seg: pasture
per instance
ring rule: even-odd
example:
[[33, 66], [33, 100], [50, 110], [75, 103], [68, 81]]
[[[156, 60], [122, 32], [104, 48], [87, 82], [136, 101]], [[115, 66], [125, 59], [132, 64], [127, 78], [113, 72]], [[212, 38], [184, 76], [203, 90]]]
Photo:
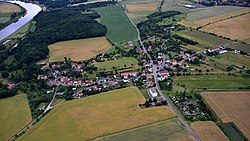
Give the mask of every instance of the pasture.
[[132, 57], [124, 57], [122, 58], [117, 59], [113, 60], [112, 60], [101, 62], [96, 62], [95, 66], [98, 67], [99, 70], [104, 70], [102, 69], [109, 70], [110, 70], [114, 68], [118, 68], [117, 69], [129, 67], [136, 68], [138, 67], [138, 60], [136, 58]]
[[101, 15], [100, 22], [106, 26], [107, 28], [107, 35], [106, 35], [109, 40], [114, 43], [126, 43], [129, 41], [133, 41], [137, 40], [137, 32], [135, 28], [132, 24], [127, 16], [124, 12], [121, 6], [117, 5], [113, 5], [115, 6], [108, 6], [106, 7], [94, 8], [95, 12], [96, 11]]
[[111, 46], [105, 37], [96, 37], [98, 38], [93, 38], [74, 40], [58, 42], [54, 44], [48, 46], [50, 51], [49, 54], [49, 61], [52, 62], [59, 61], [63, 61], [65, 56], [71, 58], [71, 60], [76, 61], [80, 61], [89, 59], [97, 55], [98, 54], [103, 52], [109, 49]]
[[193, 75], [191, 76], [178, 76], [174, 77], [174, 81], [173, 84], [177, 86], [178, 83], [184, 85], [188, 90], [197, 89], [204, 89], [204, 88], [212, 90], [221, 89], [223, 90], [228, 89], [237, 90], [241, 87], [246, 87], [250, 86], [250, 77], [245, 77], [238, 75]]
[[229, 141], [229, 139], [227, 137], [214, 122], [210, 121], [197, 121], [199, 122], [195, 122], [191, 123], [191, 128], [195, 131], [199, 138], [203, 141], [212, 141], [210, 140], [217, 141]]
[[171, 119], [170, 119], [155, 123], [136, 128], [121, 132], [109, 135], [99, 138], [93, 139], [96, 141], [143, 141], [147, 140], [162, 141], [170, 140], [181, 141], [190, 141], [194, 140], [191, 135], [188, 134], [185, 128], [180, 122], [178, 118], [173, 118]]
[[18, 95], [8, 98], [0, 99], [0, 114], [1, 112], [0, 121], [0, 140], [2, 141], [7, 140], [16, 133], [29, 123], [32, 119], [26, 94], [18, 94]]
[[246, 137], [249, 141], [250, 137], [250, 121], [249, 123], [250, 111], [249, 109], [250, 105], [250, 92], [205, 92], [201, 94], [202, 96], [214, 111], [216, 114], [224, 123], [229, 122], [233, 122]]
[[218, 35], [232, 39], [245, 40], [250, 38], [250, 34], [248, 30], [247, 30], [250, 24], [250, 14], [246, 14], [244, 15], [229, 19], [214, 23], [204, 27], [205, 28], [201, 28], [202, 31], [213, 33], [217, 35]]
[[48, 140], [52, 141], [65, 140], [86, 140], [95, 138], [118, 132], [156, 122], [175, 117], [176, 116], [170, 107], [166, 106], [157, 107], [142, 109], [139, 106], [140, 103], [144, 103], [145, 99], [137, 87], [128, 87], [128, 88], [120, 89], [102, 93], [97, 95], [90, 96], [86, 98], [69, 101], [65, 102], [54, 109], [50, 112], [39, 122], [32, 128], [19, 138], [19, 140], [31, 141]]

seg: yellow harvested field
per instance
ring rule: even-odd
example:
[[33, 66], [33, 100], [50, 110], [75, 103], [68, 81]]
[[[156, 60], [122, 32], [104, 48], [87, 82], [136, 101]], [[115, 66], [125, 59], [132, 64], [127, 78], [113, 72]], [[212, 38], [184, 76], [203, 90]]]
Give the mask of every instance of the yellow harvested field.
[[209, 23], [220, 22], [218, 21], [226, 20], [231, 17], [237, 16], [243, 14], [249, 13], [250, 12], [250, 8], [246, 8], [242, 10], [239, 10], [235, 12], [230, 13], [221, 15], [220, 16], [216, 16], [212, 17], [199, 20], [194, 22], [190, 22], [186, 20], [185, 19], [179, 22], [178, 23], [185, 26], [195, 28], [205, 25], [207, 25]]
[[25, 126], [32, 120], [31, 113], [28, 102], [26, 94], [18, 94], [18, 95], [8, 98], [0, 99], [0, 114], [1, 112], [0, 119], [0, 141], [6, 141], [14, 135]]
[[234, 12], [222, 15], [213, 17], [200, 20], [199, 20], [193, 23], [200, 25], [207, 25], [205, 24], [216, 22], [222, 20], [226, 20], [228, 18], [236, 16], [241, 14], [248, 13], [250, 12], [250, 8], [244, 8], [246, 9], [235, 11], [237, 12]]
[[176, 23], [178, 23], [178, 24], [188, 27], [194, 28], [198, 28], [200, 25], [201, 27], [201, 25], [194, 23], [196, 22], [191, 22], [185, 20], [185, 19]]
[[80, 61], [89, 59], [97, 55], [98, 54], [103, 52], [111, 48], [111, 44], [107, 41], [105, 37], [96, 37], [98, 38], [81, 39], [77, 40], [73, 40], [60, 42], [50, 45], [49, 46], [50, 53], [49, 54], [49, 61], [52, 62], [59, 61], [63, 61], [65, 56], [66, 57], [71, 58], [71, 60], [76, 61]]
[[250, 92], [203, 92], [202, 95], [217, 115], [224, 123], [229, 122], [233, 122], [241, 131], [244, 134], [249, 141], [250, 139], [250, 121], [249, 123], [250, 111], [249, 109], [250, 105]]
[[65, 102], [51, 111], [39, 122], [32, 128], [19, 138], [19, 140], [32, 141], [43, 141], [47, 140], [52, 141], [68, 140], [77, 141], [81, 141], [91, 139], [137, 127], [151, 123], [153, 123], [167, 119], [172, 118], [176, 116], [170, 107], [164, 106], [142, 109], [139, 106], [139, 104], [145, 102], [145, 99], [137, 87], [129, 87], [128, 88], [120, 89], [107, 92], [85, 98]]
[[21, 8], [18, 6], [14, 4], [4, 2], [0, 2], [0, 13], [6, 13], [17, 12], [21, 11]]
[[191, 128], [195, 131], [199, 138], [203, 141], [229, 141], [229, 140], [226, 136], [214, 122], [210, 121], [197, 121], [199, 122], [195, 122], [191, 123]]
[[126, 6], [126, 7], [129, 13], [130, 12], [140, 12], [151, 11], [155, 11], [157, 9], [157, 5], [149, 4], [129, 4], [127, 5]]
[[213, 24], [208, 25], [201, 29], [203, 31], [214, 33], [218, 35], [219, 35], [233, 39], [237, 39], [242, 40], [249, 39], [250, 37], [250, 33], [248, 29], [250, 24], [250, 14], [245, 14], [247, 15], [240, 16], [226, 20], [219, 22], [217, 22]]

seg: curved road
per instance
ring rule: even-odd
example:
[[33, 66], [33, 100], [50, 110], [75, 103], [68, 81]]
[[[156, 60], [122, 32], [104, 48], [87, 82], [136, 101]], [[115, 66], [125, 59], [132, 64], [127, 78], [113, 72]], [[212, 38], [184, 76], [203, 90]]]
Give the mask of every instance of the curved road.
[[[189, 125], [183, 118], [179, 113], [177, 110], [172, 104], [168, 98], [167, 98], [163, 95], [157, 79], [157, 69], [156, 65], [153, 65], [152, 68], [153, 68], [153, 72], [156, 85], [156, 87], [158, 91], [164, 100], [166, 100], [168, 104], [174, 112], [175, 112], [179, 119], [186, 128], [189, 131], [196, 141], [200, 141], [200, 139], [197, 135]], [[147, 55], [150, 59], [151, 63], [153, 63], [153, 61], [151, 57], [147, 52], [147, 51], [144, 46], [141, 39], [140, 35], [140, 31], [139, 30], [135, 24], [129, 16], [127, 12], [124, 8], [123, 4], [120, 3], [120, 4], [124, 10], [125, 13], [133, 25], [136, 29], [138, 34], [138, 40], [143, 49], [144, 53], [147, 54]]]

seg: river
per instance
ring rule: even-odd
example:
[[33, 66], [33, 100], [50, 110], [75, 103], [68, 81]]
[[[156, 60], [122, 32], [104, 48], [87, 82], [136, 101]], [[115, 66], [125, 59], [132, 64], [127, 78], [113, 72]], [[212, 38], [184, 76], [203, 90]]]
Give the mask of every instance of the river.
[[32, 19], [33, 19], [33, 17], [39, 13], [42, 9], [37, 5], [31, 3], [27, 3], [19, 1], [9, 1], [9, 2], [18, 4], [24, 8], [26, 9], [26, 14], [25, 16], [20, 18], [17, 22], [13, 23], [1, 30], [0, 31], [0, 41], [1, 41], [13, 33], [24, 25]]

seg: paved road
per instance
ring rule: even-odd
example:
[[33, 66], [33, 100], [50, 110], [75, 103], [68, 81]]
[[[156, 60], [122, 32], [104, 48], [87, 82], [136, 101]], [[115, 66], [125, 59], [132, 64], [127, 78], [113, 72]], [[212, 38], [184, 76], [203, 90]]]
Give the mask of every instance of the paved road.
[[[157, 69], [156, 65], [153, 65], [152, 68], [153, 68], [153, 72], [156, 85], [156, 87], [159, 93], [160, 93], [164, 100], [166, 100], [168, 104], [173, 110], [176, 114], [182, 123], [187, 129], [189, 131], [196, 141], [200, 141], [199, 137], [197, 135], [188, 124], [183, 118], [172, 104], [168, 98], [167, 98], [163, 95], [158, 82], [157, 77]], [[146, 49], [143, 44], [140, 36], [140, 32], [139, 30], [132, 20], [129, 16], [125, 9], [124, 10], [125, 14], [127, 15], [129, 19], [136, 29], [138, 34], [138, 40], [140, 44], [143, 49], [144, 53], [147, 54], [147, 55], [150, 59], [151, 63], [153, 63], [153, 61], [150, 55], [148, 54]], [[121, 4], [121, 5], [123, 8], [125, 7]]]

